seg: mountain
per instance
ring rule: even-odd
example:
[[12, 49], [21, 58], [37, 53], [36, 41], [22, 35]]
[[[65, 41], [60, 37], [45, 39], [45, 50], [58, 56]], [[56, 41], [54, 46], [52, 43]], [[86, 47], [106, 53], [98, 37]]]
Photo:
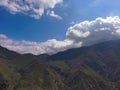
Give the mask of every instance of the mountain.
[[38, 55], [38, 56], [30, 54], [26, 54], [22, 55], [2, 47], [0, 47], [0, 90], [120, 90], [120, 85], [119, 87], [120, 81], [120, 40], [111, 40], [113, 41], [108, 41], [90, 46], [83, 47], [79, 48], [70, 49], [66, 51], [60, 52], [56, 54], [52, 55], [42, 54], [44, 55]]
[[52, 61], [52, 62], [54, 66], [54, 61], [55, 63], [57, 62], [61, 62], [61, 61], [65, 63], [66, 65], [70, 65], [68, 66], [73, 69], [73, 68], [78, 70], [82, 71], [87, 68], [88, 71], [89, 69], [95, 71], [93, 72], [97, 72], [100, 76], [104, 77], [104, 79], [113, 82], [111, 83], [115, 83], [115, 86], [120, 89], [119, 85], [120, 81], [120, 40], [111, 40], [113, 41], [109, 41], [105, 42], [90, 46], [86, 47], [72, 49], [62, 52], [60, 52], [56, 54], [49, 57], [48, 62], [48, 63]]
[[38, 60], [34, 58], [31, 58], [26, 55], [22, 55], [12, 51], [9, 51], [8, 49], [1, 47], [0, 48], [0, 90], [60, 90], [67, 90], [67, 86], [63, 83], [62, 79], [54, 70], [50, 68], [50, 66], [45, 63], [41, 60]]

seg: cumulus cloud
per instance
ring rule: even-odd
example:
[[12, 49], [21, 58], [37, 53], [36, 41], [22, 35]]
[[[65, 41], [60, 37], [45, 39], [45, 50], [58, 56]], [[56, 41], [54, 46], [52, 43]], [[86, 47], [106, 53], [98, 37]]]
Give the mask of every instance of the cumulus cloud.
[[20, 13], [27, 15], [28, 15], [35, 18], [35, 19], [39, 19], [44, 13], [44, 11], [48, 9], [52, 9], [55, 8], [56, 4], [62, 3], [64, 1], [62, 0], [0, 0], [0, 6], [3, 6], [4, 7], [13, 14]]
[[38, 42], [24, 41], [26, 40], [19, 41], [11, 39], [6, 36], [2, 34], [0, 34], [0, 45], [14, 51], [21, 53], [21, 54], [26, 53], [31, 53], [37, 55], [45, 53], [52, 54], [56, 53], [60, 51], [63, 51], [70, 48], [75, 47], [81, 46], [81, 44], [80, 42], [78, 46], [78, 42], [77, 44], [73, 44], [73, 41], [69, 40], [65, 39], [67, 40], [61, 41], [57, 41], [56, 39], [52, 39], [45, 42]]
[[120, 18], [117, 16], [113, 17], [108, 17], [104, 19], [105, 18], [98, 18], [92, 21], [84, 21], [74, 25], [68, 28], [67, 32], [66, 33], [66, 39], [62, 41], [59, 41], [55, 39], [51, 39], [45, 42], [38, 42], [24, 41], [26, 40], [19, 41], [11, 39], [6, 36], [2, 34], [0, 34], [0, 45], [9, 49], [23, 54], [24, 53], [30, 53], [38, 55], [41, 54], [45, 53], [52, 54], [72, 48], [77, 48], [83, 46], [91, 45], [97, 43], [110, 40], [119, 39], [120, 39]]
[[48, 11], [47, 14], [48, 15], [55, 18], [60, 19], [62, 19], [62, 17], [57, 14], [53, 11]]
[[76, 42], [78, 42], [82, 41], [83, 45], [89, 45], [100, 42], [109, 40], [118, 39], [120, 38], [120, 18], [117, 16], [113, 16], [115, 17], [109, 17], [105, 18], [105, 19], [100, 17], [95, 19], [96, 20], [90, 21], [84, 21], [74, 25], [75, 26], [71, 26], [68, 30], [66, 34], [67, 38], [67, 39], [72, 40]]

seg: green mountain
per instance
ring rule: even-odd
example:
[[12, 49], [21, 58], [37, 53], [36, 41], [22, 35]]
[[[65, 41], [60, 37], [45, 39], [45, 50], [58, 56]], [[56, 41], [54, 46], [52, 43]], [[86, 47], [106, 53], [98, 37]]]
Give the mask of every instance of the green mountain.
[[109, 41], [94, 45], [85, 47], [72, 49], [52, 55], [43, 54], [38, 56], [30, 54], [26, 54], [22, 55], [2, 47], [0, 47], [0, 90], [120, 90], [120, 85], [119, 87], [120, 81], [120, 40], [112, 40], [114, 41]]

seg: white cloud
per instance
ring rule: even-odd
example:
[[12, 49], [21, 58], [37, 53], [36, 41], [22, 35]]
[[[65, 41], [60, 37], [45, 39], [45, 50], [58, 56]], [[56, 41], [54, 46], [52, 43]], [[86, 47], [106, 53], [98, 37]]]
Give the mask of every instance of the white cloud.
[[47, 14], [48, 15], [50, 16], [58, 19], [62, 19], [62, 17], [58, 15], [53, 11], [48, 11]]
[[0, 6], [3, 6], [4, 7], [13, 14], [20, 13], [27, 15], [28, 15], [35, 18], [35, 19], [39, 19], [44, 13], [44, 11], [48, 9], [52, 9], [55, 8], [56, 4], [62, 3], [64, 1], [62, 0], [0, 0]]
[[0, 39], [6, 39], [8, 37], [6, 35], [2, 34], [0, 34]]
[[120, 35], [120, 29], [116, 30], [113, 34], [115, 33], [119, 35]]
[[[6, 36], [2, 34], [0, 36], [0, 45], [7, 48], [11, 50], [15, 50], [14, 51], [24, 54], [22, 53], [30, 53], [38, 55], [41, 54], [45, 53], [52, 54], [56, 53], [60, 51], [63, 51], [70, 48], [74, 47], [78, 47], [78, 42], [77, 44], [73, 44], [73, 41], [69, 40], [65, 39], [67, 40], [61, 41], [57, 41], [56, 39], [52, 39], [45, 42], [38, 42], [24, 41], [26, 40], [19, 41], [11, 39]], [[79, 46], [81, 46], [81, 43], [79, 43]]]
[[38, 42], [24, 41], [26, 40], [19, 41], [11, 39], [6, 36], [2, 34], [0, 34], [0, 45], [7, 48], [11, 50], [13, 50], [20, 53], [30, 53], [38, 55], [41, 54], [45, 53], [52, 54], [72, 48], [75, 48], [87, 45], [90, 45], [104, 41], [116, 39], [120, 39], [120, 18], [117, 16], [113, 17], [108, 17], [104, 19], [105, 18], [98, 18], [92, 21], [84, 21], [74, 25], [68, 28], [68, 31], [66, 33], [66, 39], [62, 41], [59, 41], [55, 39], [51, 39], [45, 42]]
[[120, 38], [119, 36], [120, 34], [120, 18], [117, 16], [113, 16], [115, 17], [108, 17], [104, 19], [100, 17], [92, 21], [86, 21], [76, 24], [75, 25], [70, 27], [67, 32], [67, 34], [66, 34], [68, 39], [73, 40], [77, 42], [82, 41], [83, 43], [83, 45], [89, 45], [103, 41], [109, 40], [116, 39]]

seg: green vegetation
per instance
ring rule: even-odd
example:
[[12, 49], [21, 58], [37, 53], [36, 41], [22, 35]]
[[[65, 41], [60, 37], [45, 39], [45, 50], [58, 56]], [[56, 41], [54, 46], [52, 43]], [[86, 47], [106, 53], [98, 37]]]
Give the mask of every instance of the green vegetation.
[[[73, 49], [53, 55], [52, 56], [46, 55], [48, 57], [30, 55], [21, 55], [12, 51], [10, 51], [4, 48], [0, 47], [0, 90], [120, 90], [120, 85], [119, 87], [120, 81], [120, 46], [119, 48], [120, 44], [118, 41], [111, 41], [92, 46], [75, 49]], [[42, 57], [44, 58], [44, 61], [42, 61]]]

